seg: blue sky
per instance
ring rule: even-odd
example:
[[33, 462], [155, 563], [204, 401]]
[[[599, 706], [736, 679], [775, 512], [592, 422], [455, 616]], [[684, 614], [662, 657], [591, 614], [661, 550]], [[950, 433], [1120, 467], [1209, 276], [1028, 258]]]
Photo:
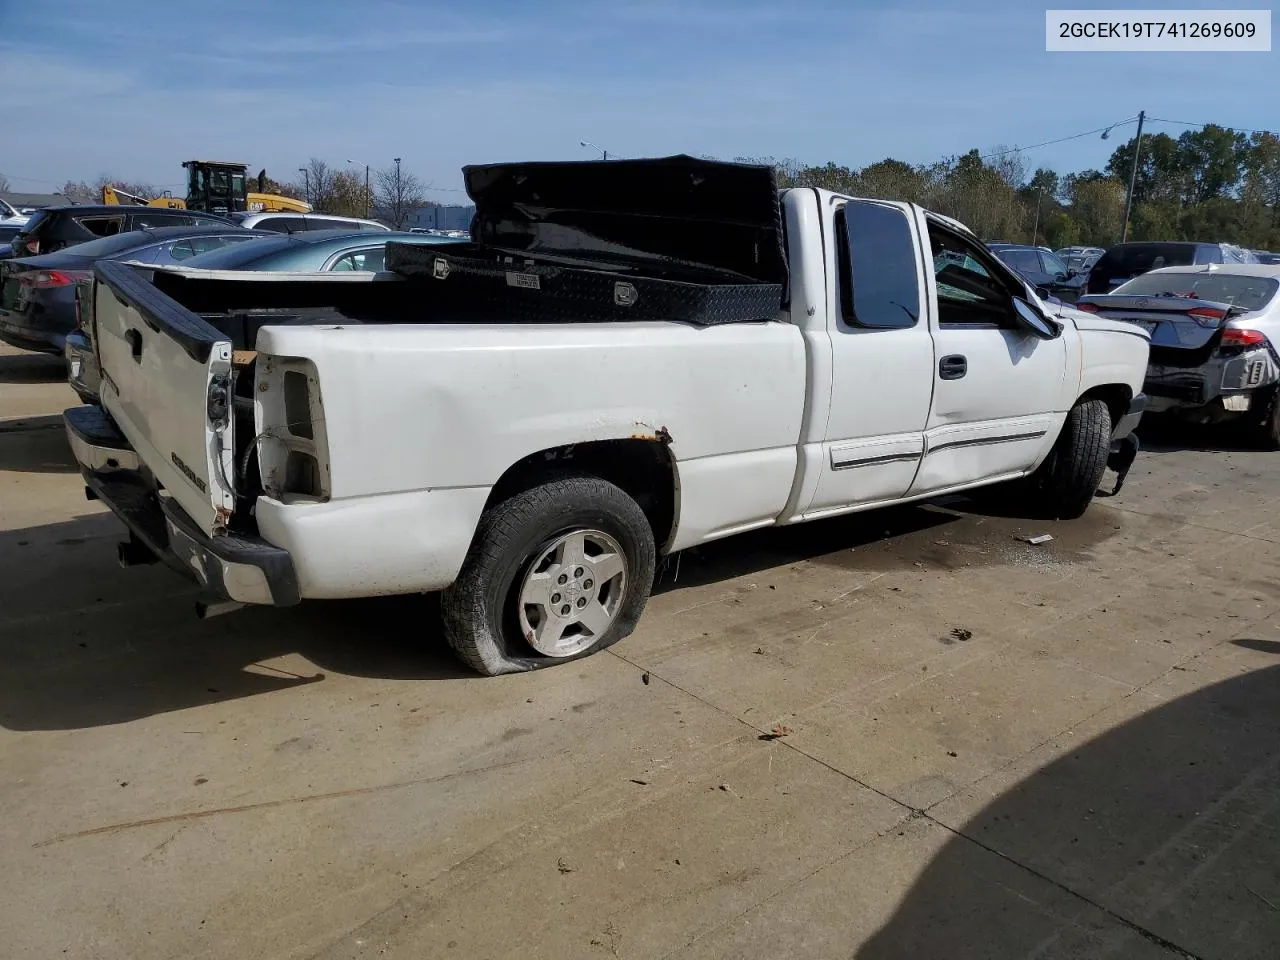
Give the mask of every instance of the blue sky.
[[[920, 3], [902, 6], [820, 0], [763, 3], [756, 0], [488, 0], [470, 3], [398, 0], [293, 1], [0, 0], [0, 88], [4, 93], [0, 167], [15, 189], [41, 190], [102, 174], [181, 188], [181, 161], [194, 157], [242, 161], [286, 180], [310, 157], [387, 166], [396, 155], [445, 202], [463, 200], [459, 167], [469, 162], [590, 157], [578, 141], [593, 140], [620, 157], [690, 153], [724, 157], [769, 155], [859, 166], [889, 156], [917, 164], [977, 148], [1033, 144], [1097, 128], [1147, 110], [1150, 116], [1280, 130], [1280, 54], [1053, 54], [1044, 52], [1044, 4], [1017, 2]], [[1103, 142], [1096, 135], [1028, 152], [1028, 164], [1064, 171], [1103, 166], [1119, 137]], [[1200, 0], [1196, 7], [1264, 5]], [[1187, 6], [1127, 2], [1125, 8]], [[1175, 136], [1184, 128], [1155, 124]]]

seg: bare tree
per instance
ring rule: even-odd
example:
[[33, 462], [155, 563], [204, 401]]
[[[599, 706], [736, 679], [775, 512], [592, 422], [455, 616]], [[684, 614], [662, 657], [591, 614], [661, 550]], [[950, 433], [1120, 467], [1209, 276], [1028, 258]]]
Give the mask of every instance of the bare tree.
[[325, 211], [339, 216], [358, 217], [365, 217], [372, 203], [366, 196], [364, 176], [353, 171], [339, 171], [333, 175], [331, 199]]
[[8, 192], [11, 188], [8, 179], [2, 174], [0, 174], [0, 192]]
[[327, 211], [334, 198], [335, 172], [326, 161], [312, 157], [301, 171], [303, 175], [304, 198], [316, 211]]
[[403, 171], [398, 161], [395, 166], [377, 171], [375, 175], [374, 202], [380, 218], [389, 221], [395, 230], [403, 230], [415, 211], [426, 205], [425, 186], [415, 175]]

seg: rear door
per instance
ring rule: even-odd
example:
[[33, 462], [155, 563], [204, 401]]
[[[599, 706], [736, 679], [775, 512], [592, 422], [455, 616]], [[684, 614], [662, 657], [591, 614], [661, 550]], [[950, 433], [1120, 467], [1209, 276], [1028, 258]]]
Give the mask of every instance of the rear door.
[[97, 264], [93, 295], [97, 346], [103, 377], [101, 400], [137, 452], [169, 494], [207, 535], [223, 533], [234, 506], [233, 424], [230, 412], [231, 340], [155, 288], [144, 275], [127, 265], [104, 261]]
[[849, 199], [835, 215], [835, 242], [828, 241], [828, 259], [837, 269], [828, 271], [828, 302], [834, 304], [832, 325], [821, 342], [809, 344], [816, 354], [830, 350], [831, 392], [820, 477], [813, 498], [803, 512], [808, 516], [901, 497], [913, 483], [924, 449], [924, 430], [929, 410], [933, 345], [922, 301], [925, 264], [915, 228], [917, 213], [909, 204]]

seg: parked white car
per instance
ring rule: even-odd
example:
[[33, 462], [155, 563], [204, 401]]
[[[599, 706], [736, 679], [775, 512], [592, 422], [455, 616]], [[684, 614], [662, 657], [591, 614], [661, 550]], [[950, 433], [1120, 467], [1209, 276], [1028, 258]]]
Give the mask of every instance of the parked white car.
[[[158, 270], [149, 278], [124, 265], [102, 265], [88, 306], [103, 375], [102, 405], [67, 410], [69, 436], [89, 488], [130, 527], [125, 561], [163, 559], [201, 583], [208, 603], [294, 604], [305, 598], [338, 598], [442, 590], [446, 635], [461, 659], [486, 675], [528, 669], [594, 653], [630, 633], [646, 605], [658, 556], [759, 527], [803, 522], [1005, 482], [1020, 482], [1040, 513], [1071, 518], [1086, 510], [1117, 442], [1129, 436], [1141, 414], [1149, 338], [1135, 326], [1045, 303], [963, 226], [910, 204], [856, 199], [810, 188], [774, 193], [771, 170], [670, 157], [666, 160], [467, 168], [481, 235], [525, 236], [533, 258], [601, 243], [632, 279], [677, 264], [690, 273], [730, 264], [752, 284], [783, 281], [770, 312], [737, 322], [605, 321], [591, 308], [577, 322], [529, 323], [516, 308], [497, 320], [441, 302], [458, 279], [447, 258], [464, 244], [416, 255], [438, 258], [424, 279], [360, 274], [280, 277]], [[475, 246], [476, 260], [502, 260], [494, 288], [532, 305], [541, 294], [535, 262]], [[646, 296], [639, 278], [611, 284], [615, 318]]]
[[8, 227], [21, 226], [25, 226], [30, 219], [29, 215], [23, 214], [6, 201], [0, 198], [0, 225]]
[[288, 212], [250, 212], [231, 215], [239, 225], [248, 229], [264, 230], [282, 233], [296, 233], [306, 231], [335, 230], [355, 230], [390, 231], [390, 227], [373, 220], [344, 217], [325, 214], [304, 214]]

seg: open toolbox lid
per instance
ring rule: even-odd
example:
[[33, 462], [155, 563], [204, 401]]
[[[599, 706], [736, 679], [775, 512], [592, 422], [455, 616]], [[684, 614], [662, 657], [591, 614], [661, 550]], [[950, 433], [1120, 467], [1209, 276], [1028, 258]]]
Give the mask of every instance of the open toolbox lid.
[[466, 189], [477, 207], [471, 233], [474, 244], [536, 256], [540, 254], [643, 265], [651, 262], [657, 271], [665, 265], [701, 266], [734, 272], [747, 282], [785, 284], [787, 271], [776, 173], [771, 166], [708, 161], [682, 155], [664, 158], [627, 160], [506, 163], [463, 167]]

